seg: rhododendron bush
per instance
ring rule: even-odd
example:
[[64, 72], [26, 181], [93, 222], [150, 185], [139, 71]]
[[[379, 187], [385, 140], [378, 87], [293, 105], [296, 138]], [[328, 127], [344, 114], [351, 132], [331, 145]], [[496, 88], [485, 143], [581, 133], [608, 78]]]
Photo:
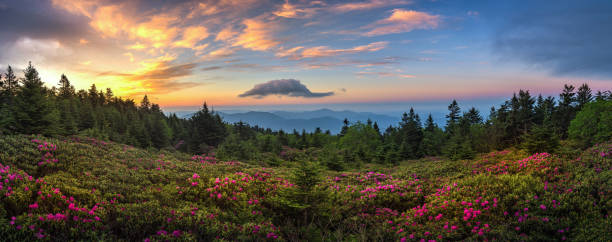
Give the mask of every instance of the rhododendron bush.
[[55, 139], [32, 136], [5, 136], [0, 139], [0, 239], [5, 240], [126, 240], [132, 241], [210, 240], [377, 240], [400, 241], [495, 240], [556, 241], [569, 240], [584, 241], [612, 239], [612, 221], [610, 214], [612, 207], [612, 144], [598, 144], [577, 157], [562, 157], [547, 153], [528, 154], [514, 150], [499, 151], [481, 155], [474, 160], [452, 161], [441, 159], [427, 159], [405, 162], [396, 166], [366, 165], [358, 170], [339, 172], [323, 170], [317, 164], [298, 161], [272, 168], [233, 161], [217, 160], [213, 154], [192, 156], [172, 151], [147, 151], [124, 145], [80, 137]]

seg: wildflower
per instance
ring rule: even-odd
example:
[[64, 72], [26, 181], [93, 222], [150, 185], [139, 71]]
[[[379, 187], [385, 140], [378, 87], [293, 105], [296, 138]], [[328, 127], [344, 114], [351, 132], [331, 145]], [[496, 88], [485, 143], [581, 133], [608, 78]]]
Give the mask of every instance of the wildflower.
[[540, 204], [540, 208], [543, 210], [546, 210], [546, 206], [542, 204], [541, 206]]

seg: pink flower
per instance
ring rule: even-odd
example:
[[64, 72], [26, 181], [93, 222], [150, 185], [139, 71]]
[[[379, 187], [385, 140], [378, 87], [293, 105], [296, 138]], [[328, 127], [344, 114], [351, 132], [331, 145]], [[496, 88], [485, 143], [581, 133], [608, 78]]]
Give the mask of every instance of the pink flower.
[[220, 192], [218, 195], [217, 193], [217, 198], [220, 199], [222, 198], [222, 194]]
[[546, 210], [546, 206], [542, 204], [541, 206], [540, 204], [540, 208], [543, 210]]
[[194, 179], [200, 178], [200, 176], [196, 173], [194, 173], [192, 177]]

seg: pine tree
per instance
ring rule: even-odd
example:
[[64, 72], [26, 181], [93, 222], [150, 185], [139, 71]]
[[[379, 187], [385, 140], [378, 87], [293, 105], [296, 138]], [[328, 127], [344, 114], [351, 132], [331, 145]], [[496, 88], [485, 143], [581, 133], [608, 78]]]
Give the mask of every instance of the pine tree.
[[482, 122], [482, 117], [480, 116], [480, 112], [474, 107], [472, 107], [472, 108], [468, 110], [468, 112], [464, 114], [464, 119], [466, 119], [471, 125], [474, 124], [481, 124]]
[[377, 122], [374, 122], [373, 127], [373, 128], [379, 136], [381, 135], [379, 126], [378, 126]]
[[58, 96], [65, 99], [73, 97], [75, 94], [75, 89], [71, 84], [67, 77], [63, 74], [62, 73], [59, 83], [59, 89]]
[[90, 103], [95, 107], [100, 104], [99, 101], [98, 96], [98, 92], [95, 84], [92, 84], [90, 88], [87, 93], [87, 97]]
[[341, 137], [345, 135], [348, 130], [349, 126], [349, 121], [346, 117], [343, 121], [343, 125], [339, 135]]
[[203, 145], [208, 146], [216, 146], [220, 144], [223, 140], [227, 134], [226, 128], [219, 115], [211, 112], [209, 110], [206, 103], [204, 103], [201, 109], [197, 112], [191, 117], [190, 121], [192, 128], [192, 135], [191, 139], [192, 147], [199, 147]]
[[9, 96], [14, 96], [16, 93], [19, 87], [19, 81], [14, 72], [11, 66], [9, 65], [7, 69], [7, 72], [3, 75], [5, 76], [4, 80], [3, 84], [4, 83], [3, 87]]
[[28, 67], [24, 70], [24, 77], [21, 89], [19, 89], [13, 111], [15, 116], [15, 119], [20, 121], [15, 123], [18, 132], [29, 134], [35, 134], [52, 135], [58, 132], [56, 125], [58, 120], [57, 112], [52, 105], [51, 101], [47, 96], [47, 91], [42, 82], [36, 69], [29, 63]]
[[[147, 95], [144, 95], [144, 96], [141, 102], [140, 103], [139, 110], [146, 112], [150, 111], [151, 105], [150, 101], [149, 100]], [[206, 111], [208, 114], [208, 107], [207, 109], [206, 104], [204, 104], [205, 109], [206, 107]]]
[[452, 134], [454, 127], [459, 119], [460, 119], [460, 108], [456, 100], [453, 100], [451, 104], [448, 106], [449, 114], [445, 116], [447, 119], [446, 132]]
[[557, 121], [556, 125], [558, 128], [559, 136], [563, 139], [567, 138], [567, 131], [571, 121], [575, 116], [576, 111], [575, 110], [574, 104], [576, 100], [574, 90], [574, 86], [570, 85], [565, 85], [563, 91], [560, 95], [560, 99], [555, 119]]
[[592, 92], [588, 85], [585, 83], [578, 88], [576, 99], [577, 104], [576, 109], [577, 112], [581, 110], [583, 106], [592, 101], [593, 99]]

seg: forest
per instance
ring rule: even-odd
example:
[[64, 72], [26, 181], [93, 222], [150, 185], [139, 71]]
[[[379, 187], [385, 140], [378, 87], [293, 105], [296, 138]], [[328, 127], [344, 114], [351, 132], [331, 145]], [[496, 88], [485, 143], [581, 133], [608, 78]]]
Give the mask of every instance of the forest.
[[586, 83], [579, 86], [565, 85], [558, 97], [534, 95], [527, 90], [519, 90], [508, 100], [491, 109], [486, 118], [475, 107], [463, 111], [455, 99], [449, 103], [446, 126], [436, 125], [431, 116], [421, 117], [409, 106], [397, 126], [381, 127], [372, 120], [364, 123], [345, 120], [339, 135], [318, 129], [313, 132], [272, 130], [242, 123], [227, 123], [205, 103], [189, 119], [166, 113], [146, 95], [140, 101], [114, 96], [112, 89], [98, 90], [94, 83], [88, 90], [76, 90], [64, 74], [55, 87], [46, 87], [36, 69], [30, 63], [20, 79], [9, 65], [0, 81], [0, 237], [14, 241], [44, 240], [181, 241], [257, 241], [274, 240], [357, 241], [388, 240], [411, 241], [460, 240], [477, 241], [500, 240], [548, 241], [569, 240], [582, 241], [612, 239], [612, 190], [612, 91], [606, 90], [592, 91]]
[[46, 136], [66, 136], [79, 135], [131, 145], [136, 147], [175, 150], [191, 154], [207, 154], [213, 152], [221, 159], [260, 162], [271, 165], [287, 160], [295, 160], [297, 155], [324, 162], [329, 169], [340, 170], [366, 163], [395, 164], [399, 161], [434, 156], [444, 156], [453, 160], [473, 158], [476, 154], [518, 146], [530, 152], [568, 152], [572, 149], [583, 149], [612, 138], [611, 90], [593, 92], [586, 83], [577, 88], [571, 85], [565, 85], [558, 97], [533, 96], [528, 90], [520, 90], [509, 99], [497, 107], [492, 107], [486, 119], [475, 107], [463, 112], [455, 99], [448, 105], [447, 124], [442, 128], [435, 123], [430, 115], [424, 120], [409, 106], [397, 126], [381, 127], [375, 122], [351, 122], [345, 118], [340, 134], [333, 135], [328, 131], [318, 129], [311, 133], [297, 130], [286, 131], [266, 129], [241, 122], [230, 124], [226, 122], [205, 104], [189, 118], [180, 118], [173, 114], [167, 115], [145, 95], [140, 102], [115, 96], [110, 88], [99, 91], [93, 83], [88, 90], [76, 90], [65, 75], [61, 76], [57, 85], [49, 88], [43, 84], [36, 69], [31, 64], [23, 71], [24, 78], [17, 78], [10, 65], [3, 75], [0, 90], [1, 105], [0, 134], [40, 134]]

